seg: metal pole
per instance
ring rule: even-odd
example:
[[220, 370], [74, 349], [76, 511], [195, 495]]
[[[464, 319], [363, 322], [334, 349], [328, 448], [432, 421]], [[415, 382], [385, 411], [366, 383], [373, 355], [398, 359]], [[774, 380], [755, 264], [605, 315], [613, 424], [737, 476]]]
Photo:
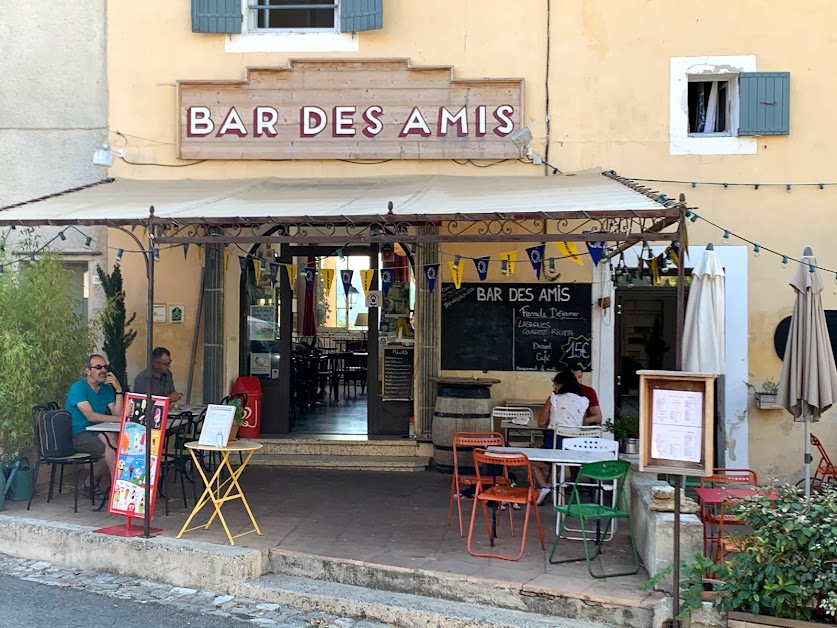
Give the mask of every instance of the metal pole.
[[[145, 504], [143, 538], [150, 538], [151, 503], [151, 474], [152, 470], [151, 449], [153, 418], [154, 412], [152, 395], [153, 339], [154, 285], [155, 244], [154, 223], [154, 206], [150, 210], [147, 227], [148, 231], [148, 249], [146, 255], [147, 277], [147, 372], [149, 376], [149, 385], [146, 396], [145, 419], [146, 425], [145, 454]], [[165, 424], [160, 428], [165, 430]], [[164, 422], [167, 417], [163, 417]]]
[[804, 422], [804, 439], [804, 459], [805, 481], [804, 494], [806, 497], [810, 497], [811, 489], [811, 467], [812, 457], [810, 449], [810, 426], [804, 411], [804, 404], [803, 402], [802, 418]]
[[676, 338], [675, 351], [676, 361], [676, 370], [682, 370], [682, 366], [683, 354], [682, 345], [685, 317], [685, 271], [686, 255], [687, 251], [685, 250], [686, 234], [685, 212], [680, 220], [678, 227], [678, 263], [677, 286]]
[[203, 303], [205, 280], [205, 268], [201, 267], [201, 271], [199, 289], [199, 295], [191, 350], [187, 384], [185, 398], [187, 404], [191, 403], [191, 396], [196, 358], [197, 345], [201, 320], [203, 313]]
[[674, 522], [673, 567], [673, 613], [672, 628], [678, 628], [679, 624], [677, 617], [680, 613], [680, 517], [681, 511], [680, 498], [682, 478], [680, 475], [675, 475], [674, 482], [675, 501], [674, 504]]

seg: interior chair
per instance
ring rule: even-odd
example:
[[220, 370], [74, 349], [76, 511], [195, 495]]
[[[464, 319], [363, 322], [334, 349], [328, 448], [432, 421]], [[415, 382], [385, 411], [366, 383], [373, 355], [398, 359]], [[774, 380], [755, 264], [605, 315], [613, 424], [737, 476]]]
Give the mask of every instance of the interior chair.
[[[590, 574], [594, 579], [636, 574], [639, 570], [640, 566], [629, 510], [624, 498], [625, 482], [630, 466], [627, 461], [615, 460], [607, 460], [582, 465], [566, 505], [555, 506], [555, 511], [562, 515], [562, 522], [555, 539], [549, 557], [550, 565], [585, 560]], [[600, 556], [605, 538], [603, 534], [597, 534], [595, 539], [589, 539], [586, 523], [591, 522], [610, 522], [617, 519], [627, 519], [633, 560], [633, 566], [631, 570], [595, 573], [592, 566], [593, 561]], [[584, 549], [584, 557], [558, 560], [553, 559], [569, 516], [579, 518], [581, 522], [580, 531]], [[583, 503], [580, 498], [579, 489], [581, 476], [599, 482], [612, 482], [616, 488], [616, 506], [606, 506], [599, 503]], [[591, 543], [594, 550], [591, 555]]]
[[[64, 469], [68, 465], [73, 467], [74, 487], [74, 512], [78, 513], [78, 500], [79, 490], [78, 483], [79, 467], [89, 466], [89, 480], [91, 488], [91, 503], [95, 505], [95, 495], [92, 490], [94, 474], [94, 465], [96, 460], [91, 454], [75, 452], [72, 440], [72, 417], [65, 409], [47, 409], [49, 406], [34, 406], [31, 413], [34, 441], [37, 458], [33, 472], [37, 481], [39, 467], [43, 464], [51, 466], [47, 503], [51, 501], [53, 495], [56, 471], [60, 466], [59, 494], [62, 493]], [[35, 490], [32, 490], [26, 509], [30, 509]]]
[[828, 454], [818, 438], [810, 433], [810, 442], [819, 452], [821, 459], [811, 478], [811, 491], [818, 491], [826, 482], [837, 482], [837, 468], [832, 462]]
[[[486, 448], [490, 446], [503, 446], [505, 443], [502, 435], [496, 432], [456, 432], [453, 436], [452, 442], [453, 452], [453, 473], [449, 501], [449, 510], [447, 523], [449, 527], [452, 521], [453, 505], [456, 501], [459, 520], [460, 538], [464, 537], [463, 523], [460, 493], [463, 487], [475, 486], [480, 482], [474, 473], [464, 474], [460, 472], [460, 466], [463, 456], [466, 462], [471, 462], [471, 452], [476, 448]], [[505, 484], [510, 483], [507, 475], [497, 476], [491, 476], [486, 473], [482, 479], [487, 483], [492, 484], [496, 483]], [[472, 470], [468, 465], [468, 471]]]
[[[473, 456], [477, 482], [470, 522], [467, 549], [472, 556], [495, 558], [513, 561], [519, 560], [524, 555], [530, 513], [534, 513], [541, 549], [545, 550], [544, 538], [536, 502], [538, 493], [533, 480], [531, 462], [525, 454], [514, 452], [494, 452], [483, 449], [474, 449]], [[478, 552], [473, 549], [472, 544], [475, 520], [478, 506], [482, 508], [491, 547], [494, 547], [495, 532], [492, 528], [492, 522], [496, 527], [496, 518], [489, 518], [488, 509], [489, 504], [505, 505], [512, 518], [512, 505], [526, 506], [519, 553], [513, 556], [494, 552]], [[483, 465], [502, 469], [502, 477], [508, 477], [510, 468], [525, 469], [527, 487], [519, 487], [506, 484], [494, 484], [493, 479], [485, 477], [482, 472]]]
[[357, 352], [351, 352], [344, 355], [343, 368], [344, 393], [348, 398], [348, 391], [351, 383], [356, 398], [358, 387], [360, 387], [361, 395], [365, 393], [367, 379], [368, 359], [368, 355], [361, 355]]
[[503, 430], [506, 443], [509, 443], [509, 433], [515, 431], [523, 431], [528, 432], [529, 445], [534, 447], [534, 438], [538, 431], [534, 419], [534, 414], [531, 408], [523, 407], [496, 406], [492, 410], [492, 427], [497, 429], [499, 420], [499, 427]]
[[[722, 514], [711, 506], [702, 506], [700, 516], [703, 523], [704, 554], [707, 558], [715, 555], [715, 549], [719, 536], [719, 528], [722, 523], [726, 526], [744, 525], [731, 511]], [[699, 478], [700, 488], [735, 487], [744, 487], [751, 488], [757, 486], [758, 482], [756, 473], [750, 469], [734, 468], [715, 468], [712, 475]]]
[[[610, 459], [614, 460], [618, 459], [619, 442], [615, 440], [587, 436], [565, 438], [562, 445], [562, 449], [576, 451], [589, 451], [604, 452], [608, 454]], [[599, 502], [604, 504], [604, 494], [611, 493], [611, 507], [616, 507], [616, 485], [612, 482], [587, 482], [582, 479], [579, 485], [592, 488], [595, 492]], [[605, 540], [610, 542], [616, 531], [617, 519], [612, 519]], [[565, 527], [564, 533], [578, 533], [579, 529]], [[563, 496], [564, 486], [559, 482], [559, 494]], [[567, 536], [571, 539], [580, 540], [579, 536]], [[569, 432], [576, 428], [564, 428]]]

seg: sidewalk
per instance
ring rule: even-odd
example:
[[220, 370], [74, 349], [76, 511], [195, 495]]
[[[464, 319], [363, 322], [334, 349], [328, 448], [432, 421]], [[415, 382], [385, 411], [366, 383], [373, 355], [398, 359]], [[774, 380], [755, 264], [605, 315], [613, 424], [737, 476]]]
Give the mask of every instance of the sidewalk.
[[[282, 469], [251, 467], [242, 475], [242, 484], [263, 536], [252, 534], [236, 539], [236, 547], [261, 550], [267, 572], [461, 601], [483, 603], [565, 617], [576, 617], [620, 625], [651, 626], [665, 601], [662, 595], [641, 590], [647, 577], [643, 571], [634, 576], [597, 580], [589, 576], [584, 561], [552, 566], [546, 559], [554, 536], [555, 514], [548, 505], [540, 508], [547, 549], [546, 553], [539, 548], [533, 518], [523, 559], [516, 562], [472, 557], [466, 552], [466, 539], [460, 538], [455, 513], [451, 528], [446, 525], [450, 476], [436, 473], [396, 474]], [[78, 514], [72, 513], [72, 495], [64, 493], [47, 505], [44, 496], [35, 498], [30, 512], [25, 511], [25, 502], [8, 502], [4, 515], [96, 528], [121, 523], [124, 519], [90, 511], [89, 502], [82, 503]], [[179, 486], [170, 486], [170, 516], [165, 516], [161, 498], [153, 525], [162, 528], [161, 537], [175, 537], [190, 511], [184, 509]], [[607, 568], [613, 569], [630, 560], [628, 540], [624, 527], [606, 547]], [[230, 549], [222, 530], [216, 521], [209, 530], [200, 529], [186, 534], [183, 539], [206, 542]], [[233, 534], [245, 531], [249, 524], [241, 504], [231, 504], [224, 511]], [[512, 554], [520, 538], [509, 538], [508, 514], [502, 513], [497, 547]], [[561, 557], [583, 556], [580, 542], [562, 541], [559, 550]], [[489, 545], [484, 523], [478, 518], [474, 536], [482, 547]], [[517, 534], [522, 528], [522, 511], [514, 514]], [[463, 516], [469, 518], [472, 500], [463, 501]], [[190, 507], [194, 504], [187, 484]]]

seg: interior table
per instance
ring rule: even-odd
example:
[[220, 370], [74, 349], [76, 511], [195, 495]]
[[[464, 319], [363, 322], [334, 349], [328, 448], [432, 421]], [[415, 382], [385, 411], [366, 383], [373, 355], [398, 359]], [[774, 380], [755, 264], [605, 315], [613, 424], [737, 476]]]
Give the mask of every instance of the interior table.
[[[197, 440], [185, 444], [204, 483], [204, 490], [176, 538], [180, 538], [186, 532], [200, 528], [208, 529], [216, 517], [220, 520], [230, 544], [234, 545], [234, 539], [254, 532], [261, 536], [262, 534], [257, 524], [238, 480], [255, 452], [263, 447], [260, 443], [245, 441], [237, 441], [222, 447], [200, 444]], [[223, 504], [240, 499], [254, 528], [236, 535], [232, 535], [222, 512]], [[221, 460], [211, 478], [207, 479], [205, 472], [198, 459], [197, 452], [216, 452], [220, 454]], [[214, 511], [206, 524], [188, 527], [194, 518], [206, 505], [211, 503]], [[229, 462], [230, 454], [236, 452], [248, 452], [246, 456], [239, 466], [233, 469]], [[229, 476], [225, 479], [221, 479], [225, 468]]]

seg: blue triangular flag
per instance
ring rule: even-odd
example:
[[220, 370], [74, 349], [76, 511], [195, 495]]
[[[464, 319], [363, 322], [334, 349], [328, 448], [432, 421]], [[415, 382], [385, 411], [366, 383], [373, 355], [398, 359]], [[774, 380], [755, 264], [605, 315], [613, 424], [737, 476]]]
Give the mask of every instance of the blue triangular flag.
[[248, 261], [248, 258], [246, 257], [239, 256], [238, 259], [239, 259], [240, 267], [242, 273], [246, 270]]
[[427, 284], [428, 292], [433, 293], [438, 275], [440, 263], [435, 264], [428, 264], [424, 266], [424, 272]]
[[271, 281], [274, 285], [276, 283], [279, 270], [281, 266], [278, 262], [270, 262], [269, 269], [270, 267], [270, 273]]
[[348, 298], [349, 292], [350, 292], [353, 274], [353, 270], [341, 270], [340, 273], [341, 281], [343, 285], [345, 297]]
[[184, 243], [183, 247], [184, 259], [188, 258], [189, 243]]
[[542, 245], [533, 246], [526, 249], [530, 262], [536, 274], [536, 278], [540, 278], [545, 248], [545, 244], [540, 244]]
[[[594, 266], [597, 266], [603, 256], [604, 250], [606, 243], [605, 241], [588, 241], [586, 244], [590, 257], [594, 264]], [[584, 231], [584, 233], [597, 233], [594, 231]]]
[[310, 295], [312, 289], [313, 289], [315, 274], [315, 268], [306, 267], [302, 272], [304, 279], [306, 283], [306, 295]]
[[485, 256], [487, 257], [476, 258], [473, 260], [475, 265], [478, 276], [480, 281], [485, 281], [487, 277], [487, 274], [489, 266], [490, 256]]
[[387, 296], [389, 290], [391, 286], [393, 279], [393, 273], [391, 269], [382, 269], [380, 272], [381, 281], [381, 285], [384, 296]]

